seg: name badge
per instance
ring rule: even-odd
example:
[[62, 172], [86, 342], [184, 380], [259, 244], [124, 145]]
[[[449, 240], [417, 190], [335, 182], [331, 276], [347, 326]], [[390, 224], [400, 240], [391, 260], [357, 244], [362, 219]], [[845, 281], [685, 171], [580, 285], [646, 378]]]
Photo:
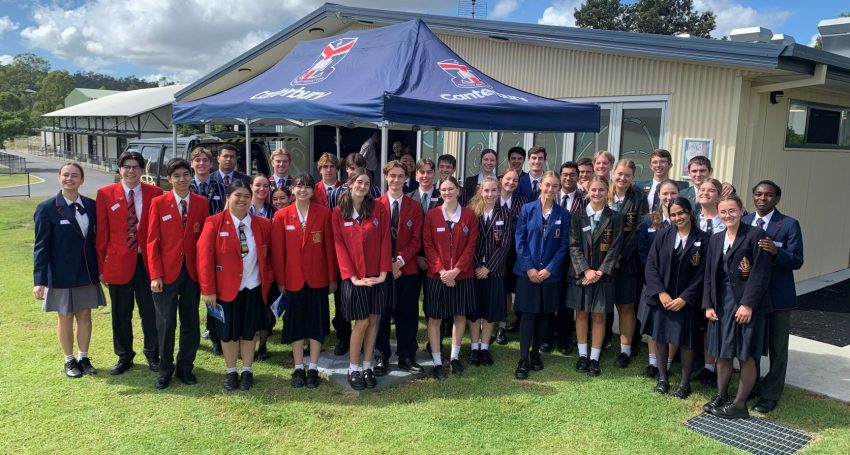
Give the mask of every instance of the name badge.
[[582, 230], [583, 232], [587, 232], [591, 230], [591, 226], [586, 226], [582, 228]]
[[221, 199], [220, 196], [216, 195], [215, 197], [214, 195], [212, 199], [215, 200], [219, 200]]
[[118, 203], [116, 203], [110, 207], [111, 211], [113, 211], [117, 210], [120, 206], [120, 204]]
[[694, 246], [699, 247], [701, 246], [701, 241], [696, 241], [698, 242], [694, 242]]
[[229, 236], [229, 232], [227, 231], [223, 231], [219, 233], [220, 237], [227, 237]]
[[443, 227], [437, 227], [436, 230], [436, 232], [445, 232], [446, 229]]
[[433, 202], [439, 201], [439, 198], [432, 197], [429, 199]]
[[783, 242], [773, 241], [775, 242], [773, 242], [775, 246], [780, 248], [783, 247]]
[[60, 224], [63, 225], [69, 225], [71, 224], [69, 220], [63, 219], [61, 221], [60, 219]]
[[556, 225], [560, 225], [562, 222], [562, 220], [561, 219], [557, 219], [555, 222]]
[[648, 227], [647, 232], [656, 232], [656, 229], [654, 228], [649, 228]]
[[287, 225], [286, 228], [286, 230], [290, 231], [294, 231], [295, 230], [295, 226], [291, 225]]
[[344, 227], [349, 227], [353, 226], [354, 223], [351, 221], [347, 222], [344, 222]]
[[173, 218], [171, 214], [169, 214], [164, 216], [160, 219], [163, 221], [167, 221]]
[[495, 223], [496, 226], [500, 226], [504, 225], [504, 221], [500, 220], [497, 220]]

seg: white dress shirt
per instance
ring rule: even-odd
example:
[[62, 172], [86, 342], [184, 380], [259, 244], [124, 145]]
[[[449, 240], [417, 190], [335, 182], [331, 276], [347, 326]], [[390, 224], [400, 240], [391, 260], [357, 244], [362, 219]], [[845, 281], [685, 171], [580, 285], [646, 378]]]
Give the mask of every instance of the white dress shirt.
[[233, 214], [231, 213], [232, 220], [234, 225], [238, 241], [239, 231], [239, 225], [244, 223], [244, 229], [248, 250], [248, 254], [242, 257], [243, 269], [242, 278], [240, 286], [240, 290], [245, 289], [251, 289], [255, 288], [261, 284], [261, 279], [259, 270], [258, 257], [254, 238], [251, 227], [251, 215], [246, 215], [244, 219], [240, 220]]

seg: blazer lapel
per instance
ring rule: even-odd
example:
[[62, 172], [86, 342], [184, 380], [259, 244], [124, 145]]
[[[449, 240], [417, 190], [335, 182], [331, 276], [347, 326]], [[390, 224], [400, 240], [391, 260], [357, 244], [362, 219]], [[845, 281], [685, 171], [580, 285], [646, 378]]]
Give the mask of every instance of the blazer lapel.
[[[314, 230], [316, 214], [308, 212], [307, 219], [304, 227], [302, 231], [302, 247], [306, 245], [311, 232]], [[298, 217], [297, 210], [297, 206], [295, 210], [296, 211], [295, 216]], [[298, 219], [298, 226], [300, 229], [300, 219]], [[323, 235], [328, 235], [327, 233], [323, 233]]]
[[597, 241], [604, 231], [607, 226], [610, 222], [611, 214], [610, 209], [606, 207], [602, 211], [600, 218], [599, 224], [595, 230], [591, 229], [592, 235], [592, 240], [593, 242]]
[[61, 192], [55, 197], [55, 204], [61, 218], [69, 222], [74, 227], [75, 231], [80, 237], [86, 239], [76, 218], [75, 209], [67, 204]]
[[735, 239], [728, 252], [725, 256], [730, 257], [735, 251], [743, 242], [743, 240], [747, 233], [751, 229], [749, 225], [740, 222], [738, 231]]
[[771, 239], [775, 240], [779, 234], [781, 230], [785, 216], [777, 210], [775, 210], [770, 222], [767, 226], [766, 232], [767, 232]]

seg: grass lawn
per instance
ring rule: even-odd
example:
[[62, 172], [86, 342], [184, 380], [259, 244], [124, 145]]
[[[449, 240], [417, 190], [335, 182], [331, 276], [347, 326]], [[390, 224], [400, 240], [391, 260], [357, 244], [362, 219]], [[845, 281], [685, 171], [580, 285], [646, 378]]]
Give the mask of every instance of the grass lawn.
[[[5, 188], [27, 184], [27, 174], [6, 174], [0, 173], [0, 189]], [[43, 180], [36, 176], [30, 176], [29, 179], [31, 184], [39, 183]]]
[[[637, 376], [644, 366], [646, 349], [642, 349], [641, 358], [625, 371], [613, 368], [614, 352], [603, 353], [603, 376], [594, 378], [574, 372], [575, 356], [545, 355], [546, 369], [524, 382], [513, 380], [519, 343], [493, 347], [495, 367], [468, 367], [466, 374], [438, 383], [428, 378], [357, 398], [323, 381], [318, 390], [290, 389], [288, 380], [292, 363], [289, 348], [272, 342], [272, 361], [255, 363], [256, 386], [249, 392], [223, 392], [223, 360], [210, 354], [208, 341], [202, 341], [195, 368], [200, 384], [186, 387], [176, 379], [165, 392], [153, 389], [155, 374], [138, 364], [123, 376], [109, 376], [108, 369], [116, 361], [111, 348], [110, 307], [94, 312], [94, 334], [90, 355], [101, 374], [76, 380], [65, 379], [62, 369], [63, 360], [55, 335], [55, 315], [43, 313], [31, 295], [32, 211], [37, 201], [5, 200], [0, 205], [0, 331], [12, 347], [0, 350], [2, 393], [0, 401], [0, 453], [56, 453], [75, 449], [92, 453], [465, 453], [730, 454], [738, 451], [686, 429], [683, 423], [700, 412], [711, 393], [698, 385], [689, 401], [653, 394], [653, 383]], [[804, 452], [808, 454], [840, 454], [850, 452], [850, 406], [789, 387], [772, 420], [800, 427], [814, 436], [814, 442]], [[142, 362], [139, 317], [135, 317], [136, 347]], [[279, 340], [279, 323], [273, 337]]]

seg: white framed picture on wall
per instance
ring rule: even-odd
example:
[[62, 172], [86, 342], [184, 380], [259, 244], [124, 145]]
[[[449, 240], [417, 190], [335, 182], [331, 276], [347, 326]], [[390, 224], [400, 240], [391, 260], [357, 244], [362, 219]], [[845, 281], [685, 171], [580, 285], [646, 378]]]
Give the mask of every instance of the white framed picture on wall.
[[683, 155], [681, 176], [685, 179], [689, 179], [688, 168], [688, 163], [693, 157], [700, 156], [704, 156], [710, 160], [712, 159], [712, 146], [713, 140], [704, 138], [685, 138], [683, 141]]

